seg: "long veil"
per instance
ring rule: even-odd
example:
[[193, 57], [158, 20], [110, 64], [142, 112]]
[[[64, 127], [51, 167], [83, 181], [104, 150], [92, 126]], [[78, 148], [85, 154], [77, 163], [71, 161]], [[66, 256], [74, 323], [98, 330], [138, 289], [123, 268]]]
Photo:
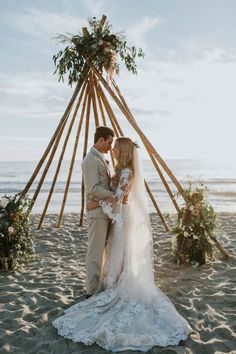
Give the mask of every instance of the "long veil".
[[156, 294], [156, 290], [154, 280], [153, 257], [153, 246], [150, 219], [148, 208], [147, 197], [144, 182], [143, 170], [139, 156], [138, 148], [134, 147], [134, 174], [131, 192], [130, 193], [129, 204], [130, 206], [127, 226], [128, 228], [128, 235], [126, 242], [125, 260], [123, 273], [118, 285], [118, 289], [122, 296], [123, 297], [131, 298], [135, 300], [139, 300], [147, 302], [151, 301]]

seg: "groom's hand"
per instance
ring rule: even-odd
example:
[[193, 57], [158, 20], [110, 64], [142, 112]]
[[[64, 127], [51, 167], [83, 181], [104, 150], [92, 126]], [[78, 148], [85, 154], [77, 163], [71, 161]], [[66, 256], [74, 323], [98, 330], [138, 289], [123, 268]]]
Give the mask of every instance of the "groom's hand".
[[111, 196], [113, 197], [109, 197], [104, 200], [105, 202], [112, 205], [112, 206], [113, 212], [116, 205], [117, 199], [115, 196]]
[[86, 210], [89, 211], [93, 210], [99, 207], [100, 207], [99, 203], [98, 201], [88, 200], [86, 204]]

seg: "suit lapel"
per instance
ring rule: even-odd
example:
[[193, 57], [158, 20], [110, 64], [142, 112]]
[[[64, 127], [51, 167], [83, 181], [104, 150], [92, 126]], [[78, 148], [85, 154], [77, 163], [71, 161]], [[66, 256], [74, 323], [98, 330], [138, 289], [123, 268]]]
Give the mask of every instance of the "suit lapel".
[[90, 151], [95, 155], [96, 155], [96, 156], [106, 169], [107, 171], [107, 175], [108, 173], [109, 178], [111, 178], [111, 176], [109, 168], [107, 164], [103, 158], [102, 157], [97, 150], [92, 147]]

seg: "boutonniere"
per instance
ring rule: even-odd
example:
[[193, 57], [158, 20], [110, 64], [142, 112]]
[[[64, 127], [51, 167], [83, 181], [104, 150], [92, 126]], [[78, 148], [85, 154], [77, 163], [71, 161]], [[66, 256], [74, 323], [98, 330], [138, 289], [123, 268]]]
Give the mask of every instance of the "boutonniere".
[[108, 167], [109, 167], [110, 161], [106, 159], [105, 160], [105, 161]]

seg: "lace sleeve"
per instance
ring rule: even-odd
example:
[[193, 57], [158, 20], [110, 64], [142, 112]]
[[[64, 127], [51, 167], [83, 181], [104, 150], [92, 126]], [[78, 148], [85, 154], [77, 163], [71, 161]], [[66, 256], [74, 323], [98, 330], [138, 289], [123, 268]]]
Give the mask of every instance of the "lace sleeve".
[[115, 207], [114, 205], [113, 207], [111, 203], [105, 201], [101, 201], [100, 205], [101, 205], [103, 211], [111, 220], [112, 218], [112, 222], [116, 222], [120, 223], [122, 222], [121, 215], [121, 207], [124, 195], [125, 195], [129, 186], [129, 183], [132, 176], [132, 171], [128, 168], [126, 168], [121, 171], [121, 174], [118, 185], [115, 191], [114, 197], [116, 198]]
[[116, 197], [118, 202], [122, 201], [124, 196], [127, 191], [129, 183], [132, 173], [130, 169], [128, 168], [126, 168], [121, 171], [121, 174], [119, 182], [115, 192], [115, 197]]

